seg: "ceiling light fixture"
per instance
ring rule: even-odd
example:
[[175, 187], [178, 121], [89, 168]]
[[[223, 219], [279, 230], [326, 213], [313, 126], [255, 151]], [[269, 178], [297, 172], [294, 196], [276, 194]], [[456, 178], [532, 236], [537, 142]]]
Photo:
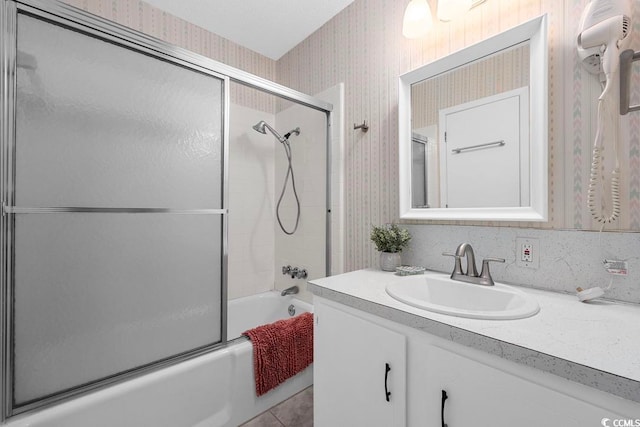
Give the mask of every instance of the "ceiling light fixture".
[[405, 10], [403, 22], [403, 35], [407, 38], [413, 39], [425, 36], [429, 31], [433, 25], [433, 22], [431, 10], [427, 0], [411, 0]]
[[[403, 23], [403, 35], [407, 38], [414, 39], [426, 36], [433, 25], [433, 21], [430, 7], [427, 0], [411, 0], [405, 11]], [[437, 16], [440, 21], [447, 22], [463, 17], [469, 10], [485, 2], [487, 0], [438, 0], [437, 5]]]

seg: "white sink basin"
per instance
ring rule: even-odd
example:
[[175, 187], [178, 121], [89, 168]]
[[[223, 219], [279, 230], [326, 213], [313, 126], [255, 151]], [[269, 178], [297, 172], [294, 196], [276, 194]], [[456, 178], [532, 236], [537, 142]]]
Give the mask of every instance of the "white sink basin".
[[512, 287], [497, 283], [493, 286], [484, 286], [451, 280], [446, 274], [426, 274], [401, 278], [388, 284], [385, 289], [389, 295], [399, 301], [421, 309], [454, 316], [481, 319], [518, 319], [532, 316], [539, 312], [539, 305], [535, 299], [521, 291]]

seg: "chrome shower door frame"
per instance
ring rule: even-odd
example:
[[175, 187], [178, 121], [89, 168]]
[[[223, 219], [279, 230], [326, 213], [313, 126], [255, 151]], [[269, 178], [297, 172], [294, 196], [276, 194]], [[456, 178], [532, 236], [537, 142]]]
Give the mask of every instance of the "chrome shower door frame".
[[[2, 71], [2, 79], [0, 83], [0, 151], [0, 195], [2, 203], [2, 214], [0, 232], [0, 310], [0, 328], [3, 332], [2, 347], [2, 409], [0, 413], [0, 421], [15, 415], [59, 403], [88, 393], [94, 390], [169, 366], [225, 346], [226, 342], [228, 253], [228, 175], [229, 111], [230, 104], [229, 81], [236, 82], [325, 113], [327, 122], [326, 141], [327, 162], [326, 167], [326, 275], [331, 275], [331, 127], [333, 106], [329, 103], [179, 47], [170, 44], [55, 0], [2, 0], [0, 7], [0, 18], [3, 40], [0, 44], [0, 59]], [[98, 209], [89, 207], [71, 208], [28, 208], [15, 206], [14, 188], [15, 168], [15, 134], [17, 19], [19, 13], [24, 13], [113, 43], [223, 80], [223, 124], [222, 209], [184, 211], [165, 209], [113, 208]], [[11, 351], [13, 344], [13, 255], [15, 215], [20, 214], [57, 212], [104, 212], [130, 214], [141, 213], [167, 213], [193, 215], [222, 215], [222, 249], [221, 284], [222, 301], [221, 314], [222, 319], [221, 343], [192, 351], [103, 379], [15, 409], [13, 403], [13, 356]]]
[[[227, 264], [228, 190], [229, 97], [229, 77], [198, 61], [197, 55], [186, 54], [175, 47], [64, 4], [56, 2], [3, 0], [0, 10], [0, 17], [3, 27], [3, 42], [0, 48], [0, 59], [3, 71], [0, 92], [1, 141], [0, 162], [2, 169], [0, 187], [2, 202], [2, 213], [0, 242], [2, 254], [0, 258], [2, 273], [1, 280], [2, 328], [3, 334], [2, 351], [3, 394], [1, 419], [47, 406], [85, 394], [93, 390], [181, 362], [226, 345], [227, 315]], [[15, 156], [17, 25], [19, 13], [79, 32], [149, 56], [159, 60], [166, 61], [218, 79], [221, 83], [222, 107], [222, 164], [220, 181], [222, 198], [220, 209], [178, 209], [129, 207], [117, 208], [73, 207], [27, 207], [15, 206]], [[16, 407], [13, 392], [13, 375], [14, 358], [12, 350], [14, 337], [13, 316], [13, 307], [15, 279], [14, 274], [15, 215], [36, 214], [56, 214], [61, 213], [157, 214], [204, 215], [221, 216], [221, 248], [220, 295], [221, 299], [220, 316], [220, 341], [103, 378]]]

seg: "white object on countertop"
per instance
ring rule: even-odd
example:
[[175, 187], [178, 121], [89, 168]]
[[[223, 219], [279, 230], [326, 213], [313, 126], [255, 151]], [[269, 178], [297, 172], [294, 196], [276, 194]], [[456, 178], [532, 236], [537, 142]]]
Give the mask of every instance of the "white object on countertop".
[[578, 297], [581, 302], [587, 302], [593, 299], [598, 298], [604, 295], [604, 290], [599, 287], [596, 287], [584, 290], [580, 288], [576, 288], [578, 289], [577, 294]]

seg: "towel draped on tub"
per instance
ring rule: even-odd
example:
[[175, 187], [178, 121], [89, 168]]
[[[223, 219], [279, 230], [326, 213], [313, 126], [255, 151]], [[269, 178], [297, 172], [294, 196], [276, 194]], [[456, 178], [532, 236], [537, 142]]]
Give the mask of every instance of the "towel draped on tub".
[[281, 320], [243, 332], [251, 341], [253, 346], [254, 376], [257, 396], [261, 396], [267, 392], [303, 370], [313, 362], [313, 313], [304, 313], [289, 319]]

